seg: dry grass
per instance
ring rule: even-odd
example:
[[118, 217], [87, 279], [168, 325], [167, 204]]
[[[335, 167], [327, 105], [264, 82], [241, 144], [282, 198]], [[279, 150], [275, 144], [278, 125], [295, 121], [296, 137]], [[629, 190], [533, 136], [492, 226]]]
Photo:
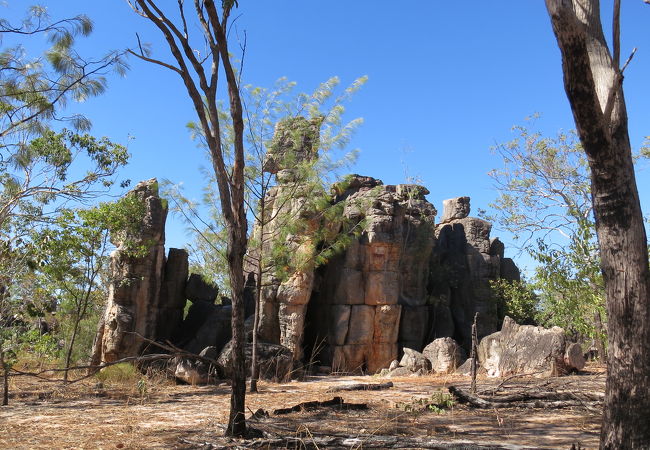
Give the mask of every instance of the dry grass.
[[[12, 396], [9, 407], [0, 408], [0, 448], [20, 449], [25, 448], [195, 448], [206, 442], [214, 443], [217, 447], [238, 446], [246, 443], [221, 438], [222, 428], [228, 417], [230, 387], [224, 384], [216, 386], [180, 386], [160, 376], [143, 378], [136, 377], [121, 381], [104, 381], [100, 387], [95, 378], [66, 386], [61, 384], [19, 377], [12, 380]], [[426, 377], [392, 379], [395, 386], [388, 390], [327, 393], [327, 389], [347, 383], [360, 382], [376, 383], [379, 379], [371, 377], [346, 377], [312, 378], [307, 381], [278, 384], [260, 382], [258, 394], [247, 394], [247, 406], [252, 412], [260, 408], [269, 411], [307, 401], [323, 401], [339, 395], [349, 403], [367, 403], [371, 409], [364, 411], [341, 411], [326, 409], [270, 417], [250, 425], [278, 435], [289, 436], [300, 435], [308, 443], [311, 435], [333, 434], [354, 437], [377, 435], [429, 436], [450, 441], [461, 440], [527, 445], [539, 448], [569, 448], [578, 441], [583, 448], [597, 448], [600, 415], [580, 410], [517, 410], [482, 411], [456, 406], [439, 413], [428, 408], [417, 408], [450, 384], [468, 386], [468, 378], [448, 376], [424, 376]], [[567, 377], [554, 380], [569, 389], [596, 391], [604, 389], [604, 374], [599, 370], [586, 375]], [[545, 382], [537, 379], [519, 379], [510, 383], [522, 386]], [[481, 379], [479, 389], [497, 385], [499, 380]]]

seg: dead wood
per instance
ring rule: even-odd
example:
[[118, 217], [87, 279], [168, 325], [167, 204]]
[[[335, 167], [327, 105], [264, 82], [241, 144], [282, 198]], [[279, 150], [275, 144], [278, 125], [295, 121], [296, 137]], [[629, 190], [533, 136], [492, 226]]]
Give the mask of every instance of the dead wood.
[[367, 404], [363, 404], [345, 403], [344, 399], [340, 397], [335, 397], [330, 400], [322, 401], [316, 401], [304, 402], [288, 408], [282, 408], [274, 410], [272, 414], [276, 415], [289, 414], [289, 413], [313, 410], [324, 407], [331, 407], [343, 410], [364, 410], [368, 409]]
[[394, 386], [392, 382], [388, 382], [384, 383], [380, 383], [370, 384], [362, 383], [352, 384], [330, 388], [325, 392], [330, 393], [344, 391], [369, 390], [382, 390], [391, 388]]
[[[445, 442], [441, 440], [424, 437], [377, 435], [364, 435], [356, 437], [350, 436], [327, 436], [310, 434], [303, 437], [275, 437], [251, 440], [247, 440], [243, 446], [237, 448], [296, 448], [307, 449], [330, 448], [351, 448], [356, 449], [361, 448], [366, 449], [370, 448], [393, 449], [410, 449], [414, 448], [423, 449], [493, 449], [497, 450], [516, 449], [526, 449], [526, 447], [505, 444], [485, 443], [470, 441], [463, 441]], [[203, 446], [213, 445], [207, 448], [220, 448], [219, 443], [200, 442]], [[184, 439], [180, 439], [184, 444], [196, 445], [199, 443]]]
[[453, 386], [449, 386], [448, 391], [461, 403], [467, 404], [473, 407], [483, 409], [508, 408], [516, 407], [525, 408], [555, 408], [578, 407], [590, 407], [602, 401], [602, 397], [595, 394], [583, 394], [579, 395], [569, 392], [527, 392], [487, 399], [468, 393], [457, 387]]

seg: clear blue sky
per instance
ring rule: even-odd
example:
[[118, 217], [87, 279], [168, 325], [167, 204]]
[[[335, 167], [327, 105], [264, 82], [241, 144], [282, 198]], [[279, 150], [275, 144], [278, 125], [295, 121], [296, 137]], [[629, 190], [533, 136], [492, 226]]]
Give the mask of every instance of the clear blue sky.
[[[448, 1], [393, 1], [373, 0], [339, 1], [239, 0], [240, 8], [235, 11], [237, 31], [248, 33], [243, 81], [259, 86], [270, 86], [283, 75], [298, 83], [299, 90], [309, 92], [330, 76], [338, 75], [344, 85], [365, 74], [370, 80], [349, 105], [347, 118], [362, 117], [366, 120], [351, 145], [362, 152], [350, 171], [379, 178], [389, 185], [404, 182], [406, 176], [418, 176], [431, 192], [428, 198], [441, 212], [443, 199], [464, 195], [471, 195], [473, 211], [485, 207], [497, 197], [487, 172], [500, 162], [489, 150], [492, 145], [512, 139], [511, 127], [533, 113], [541, 113], [540, 129], [548, 135], [575, 127], [563, 88], [560, 56], [542, 0]], [[86, 114], [94, 123], [93, 133], [125, 143], [129, 135], [132, 162], [125, 174], [134, 181], [155, 177], [183, 183], [191, 193], [201, 187], [197, 168], [204, 163], [202, 152], [191, 142], [184, 125], [195, 117], [178, 75], [131, 58], [131, 69], [125, 78], [112, 78], [106, 95], [72, 107]], [[135, 32], [152, 45], [154, 56], [169, 60], [167, 50], [156, 29], [132, 12], [124, 0], [83, 1], [75, 0], [43, 1], [55, 18], [84, 13], [95, 21], [95, 33], [80, 47], [84, 53], [98, 55], [108, 50], [136, 46]], [[626, 57], [634, 46], [640, 48], [626, 73], [625, 85], [632, 145], [637, 149], [650, 132], [650, 7], [639, 0], [622, 1], [622, 54]], [[637, 174], [644, 212], [650, 211], [650, 184], [646, 170]], [[179, 224], [172, 224], [168, 230], [168, 246], [182, 246], [186, 239]], [[18, 10], [24, 2], [10, 0], [11, 10]], [[176, 1], [162, 0], [158, 2], [175, 9]], [[608, 12], [603, 17], [606, 33], [610, 29]], [[611, 8], [609, 1], [602, 1], [604, 8]]]

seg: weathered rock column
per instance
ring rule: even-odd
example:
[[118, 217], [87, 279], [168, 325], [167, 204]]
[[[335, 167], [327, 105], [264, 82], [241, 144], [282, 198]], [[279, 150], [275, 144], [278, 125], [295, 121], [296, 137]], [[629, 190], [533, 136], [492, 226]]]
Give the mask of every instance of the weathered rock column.
[[[158, 193], [158, 183], [154, 178], [140, 183], [128, 194], [136, 197], [145, 207], [144, 216], [137, 236], [111, 236], [112, 241], [118, 248], [112, 253], [110, 266], [111, 280], [106, 310], [100, 323], [94, 345], [92, 361], [95, 364], [114, 361], [125, 357], [138, 355], [142, 352], [145, 345], [139, 335], [154, 340], [160, 337], [167, 338], [180, 323], [184, 301], [183, 291], [187, 273], [187, 253], [183, 250], [171, 250], [170, 255], [170, 266], [165, 274], [164, 231], [167, 208]], [[138, 246], [143, 246], [148, 249], [143, 256], [135, 256], [125, 248], [124, 244], [127, 238]]]
[[[362, 370], [373, 374], [398, 357], [400, 341], [400, 323], [405, 310], [425, 306], [429, 259], [433, 241], [433, 221], [436, 209], [423, 197], [429, 192], [424, 188], [416, 185], [384, 186], [381, 181], [366, 177], [355, 176], [340, 200], [346, 202], [345, 215], [350, 220], [362, 221], [364, 227], [360, 238], [352, 243], [341, 256], [331, 261], [323, 270], [321, 289], [314, 299], [324, 311], [324, 318], [329, 324], [328, 342], [333, 370], [349, 372]], [[428, 321], [407, 324], [407, 328], [424, 337], [428, 330]]]
[[[301, 186], [303, 176], [300, 166], [311, 161], [317, 157], [321, 119], [317, 118], [310, 120], [300, 117], [296, 117], [277, 123], [273, 140], [264, 162], [264, 170], [276, 176], [278, 185], [270, 189], [265, 199], [264, 238], [259, 238], [259, 222], [254, 231], [254, 237], [261, 241], [261, 249], [250, 249], [253, 261], [257, 258], [267, 259], [271, 249], [284, 234], [281, 229], [296, 220], [309, 221], [305, 209], [310, 193]], [[263, 294], [260, 309], [260, 325], [259, 334], [263, 341], [280, 344], [290, 349], [295, 360], [301, 360], [303, 356], [303, 342], [306, 307], [312, 293], [314, 277], [314, 249], [309, 236], [296, 236], [289, 235], [282, 244], [293, 257], [297, 257], [304, 262], [283, 280], [278, 280], [273, 274], [274, 268], [264, 267], [265, 274], [262, 278]], [[255, 264], [249, 264], [245, 271], [256, 273]]]
[[[460, 197], [444, 201], [443, 221], [436, 227], [437, 242], [434, 251], [435, 266], [431, 269], [438, 272], [437, 285], [433, 289], [443, 298], [438, 304], [438, 314], [452, 319], [453, 329], [447, 331], [447, 336], [453, 336], [465, 347], [469, 347], [471, 325], [475, 313], [479, 312], [478, 330], [479, 338], [497, 331], [498, 321], [496, 303], [493, 299], [490, 282], [499, 278], [506, 272], [508, 278], [518, 276], [518, 271], [511, 260], [503, 258], [503, 244], [497, 239], [490, 239], [491, 224], [485, 220], [469, 217], [470, 207], [470, 197]], [[434, 337], [446, 337], [442, 332]]]

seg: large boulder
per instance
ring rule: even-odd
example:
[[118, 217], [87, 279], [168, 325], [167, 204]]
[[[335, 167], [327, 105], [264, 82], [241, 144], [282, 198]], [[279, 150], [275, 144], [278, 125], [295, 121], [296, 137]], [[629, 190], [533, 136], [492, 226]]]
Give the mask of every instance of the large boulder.
[[456, 219], [463, 219], [469, 216], [470, 210], [470, 198], [465, 196], [466, 197], [461, 197], [443, 200], [443, 214], [440, 223], [446, 223]]
[[431, 362], [421, 353], [409, 348], [403, 348], [404, 353], [402, 358], [400, 361], [399, 366], [408, 368], [412, 372], [416, 372], [420, 370], [427, 372], [431, 370]]
[[555, 327], [549, 329], [528, 325], [518, 325], [512, 318], [506, 317], [501, 330], [482, 339], [479, 345], [478, 354], [480, 364], [486, 371], [488, 376], [495, 377], [504, 377], [517, 374], [528, 374], [536, 376], [554, 376], [566, 374], [571, 369], [565, 361], [565, 351], [567, 343], [563, 328]]
[[[193, 359], [182, 357], [177, 357], [172, 360], [173, 375], [176, 379], [184, 383], [194, 385], [201, 385], [216, 381], [218, 375], [217, 370], [217, 365], [201, 359]], [[200, 352], [199, 356], [216, 361], [218, 354], [216, 347], [207, 347]]]
[[[289, 380], [291, 377], [293, 366], [293, 354], [289, 349], [280, 345], [261, 342], [259, 342], [257, 355], [259, 367], [259, 378], [277, 382], [283, 382]], [[230, 341], [221, 352], [217, 361], [220, 368], [226, 378], [232, 378], [232, 341]], [[248, 343], [244, 346], [245, 358], [245, 366], [250, 369], [252, 358], [252, 344]]]
[[567, 346], [565, 353], [564, 360], [565, 364], [570, 370], [574, 370], [579, 371], [583, 369], [586, 363], [583, 350], [581, 345], [577, 343], [572, 343]]
[[422, 353], [430, 362], [433, 371], [437, 373], [453, 373], [466, 359], [466, 352], [452, 338], [444, 337], [435, 340], [426, 346]]

